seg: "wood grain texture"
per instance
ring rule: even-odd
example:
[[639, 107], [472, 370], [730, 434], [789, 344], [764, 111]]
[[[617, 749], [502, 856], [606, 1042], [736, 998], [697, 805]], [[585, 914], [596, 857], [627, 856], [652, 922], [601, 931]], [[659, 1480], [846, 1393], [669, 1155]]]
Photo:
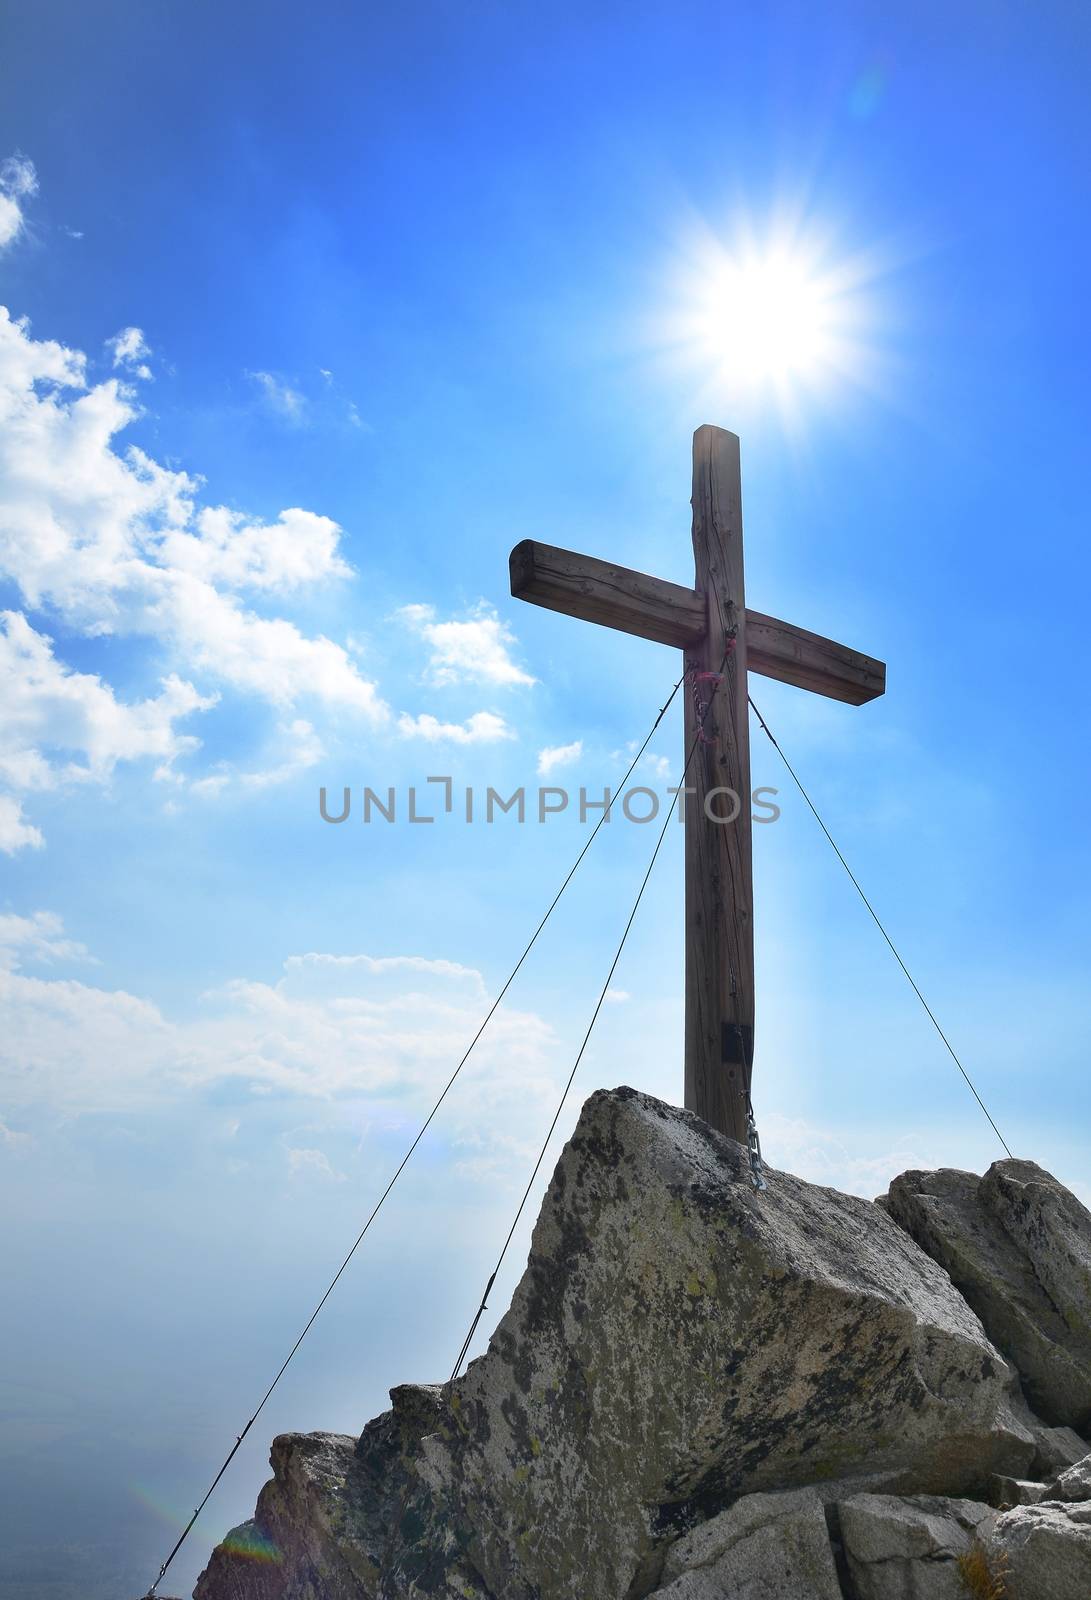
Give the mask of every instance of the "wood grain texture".
[[[686, 991], [685, 1104], [718, 1129], [745, 1144], [755, 1021], [751, 795], [747, 682], [749, 670], [857, 706], [885, 693], [885, 665], [867, 655], [745, 607], [739, 439], [728, 431], [705, 425], [694, 433], [692, 531], [696, 573], [694, 589], [575, 552], [529, 540], [517, 544], [510, 557], [511, 592], [516, 597], [579, 618], [683, 649], [685, 666], [685, 749], [695, 746], [686, 779], [685, 876]], [[724, 680], [713, 689], [700, 740], [694, 675], [722, 669]]]
[[[693, 444], [693, 536], [697, 589], [704, 594], [708, 617], [703, 642], [687, 650], [686, 751], [697, 741], [686, 781], [697, 791], [687, 798], [685, 836], [686, 1009], [685, 1104], [719, 1130], [746, 1143], [746, 1099], [753, 1059], [754, 973], [751, 804], [747, 683], [748, 645], [744, 590], [740, 453], [737, 435], [706, 425], [695, 432]], [[699, 715], [691, 674], [721, 670], [724, 680], [714, 689], [703, 729], [708, 742], [698, 739]], [[728, 797], [713, 794], [722, 788], [739, 797], [735, 821], [710, 821], [704, 807], [724, 815]], [[733, 633], [735, 642], [724, 660], [726, 643]]]
[[746, 610], [749, 670], [853, 705], [863, 704], [885, 693], [886, 671], [884, 663], [831, 640], [758, 612]]
[[511, 551], [509, 563], [512, 596], [579, 618], [680, 648], [699, 642], [705, 630], [705, 603], [694, 590], [618, 565], [536, 541], [524, 540]]
[[[695, 590], [593, 557], [527, 539], [514, 548], [508, 561], [513, 596], [586, 621], [591, 621], [678, 648], [694, 648], [702, 643], [707, 625], [705, 597]], [[745, 610], [749, 670], [852, 704], [862, 704], [885, 692], [885, 664], [834, 641], [750, 609]]]

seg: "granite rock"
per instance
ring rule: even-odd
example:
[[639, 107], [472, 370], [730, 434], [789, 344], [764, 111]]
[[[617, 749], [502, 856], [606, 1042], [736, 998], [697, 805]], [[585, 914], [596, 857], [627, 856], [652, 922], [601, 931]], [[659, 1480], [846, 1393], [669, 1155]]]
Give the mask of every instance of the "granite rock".
[[277, 1556], [263, 1562], [221, 1545], [197, 1589], [201, 1600], [374, 1600], [380, 1566], [386, 1568], [385, 1600], [412, 1595], [468, 1600], [632, 1600], [657, 1588], [670, 1545], [746, 1496], [873, 1473], [897, 1493], [985, 1494], [991, 1473], [1023, 1476], [1035, 1454], [1034, 1439], [1012, 1410], [1013, 1373], [947, 1275], [879, 1206], [772, 1170], [762, 1195], [752, 1188], [745, 1151], [693, 1115], [627, 1089], [592, 1095], [557, 1166], [534, 1232], [528, 1267], [488, 1347], [449, 1392], [418, 1385], [393, 1391], [394, 1409], [368, 1426], [359, 1442], [292, 1436], [274, 1446], [274, 1482], [263, 1491], [249, 1539], [269, 1541]]
[[734, 1600], [842, 1600], [822, 1499], [811, 1489], [746, 1496], [675, 1543], [667, 1553], [658, 1600], [719, 1600], [726, 1594]]
[[952, 1169], [907, 1172], [895, 1180], [882, 1203], [885, 1209], [950, 1276], [982, 1321], [991, 1340], [1016, 1365], [1029, 1403], [1045, 1422], [1085, 1432], [1091, 1420], [1091, 1213], [1051, 1175], [1029, 1161], [1007, 1160], [995, 1163], [984, 1178]]

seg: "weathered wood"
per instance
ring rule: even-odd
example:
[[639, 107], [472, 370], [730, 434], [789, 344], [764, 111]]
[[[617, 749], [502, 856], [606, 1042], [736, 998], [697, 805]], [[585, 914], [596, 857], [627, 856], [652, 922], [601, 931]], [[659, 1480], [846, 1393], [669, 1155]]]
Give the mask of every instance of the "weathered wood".
[[[509, 559], [512, 594], [518, 598], [583, 620], [591, 621], [682, 649], [699, 647], [706, 630], [705, 598], [696, 591], [613, 563], [527, 539], [514, 548]], [[749, 648], [748, 669], [851, 704], [863, 704], [885, 691], [885, 664], [827, 638], [747, 608], [745, 616]]]
[[515, 597], [585, 620], [598, 623], [683, 649], [702, 640], [706, 624], [706, 610], [703, 598], [691, 589], [598, 559], [526, 539], [512, 550], [509, 560], [511, 591]]
[[885, 693], [886, 670], [884, 663], [833, 641], [793, 625], [748, 609], [746, 615], [749, 670], [853, 705], [861, 705]]
[[[737, 435], [706, 425], [695, 432], [693, 444], [693, 542], [698, 590], [704, 594], [707, 608], [706, 634], [700, 644], [687, 650], [686, 751], [694, 747], [686, 781], [696, 792], [686, 797], [685, 858], [686, 997], [685, 1104], [717, 1128], [745, 1144], [755, 1015], [752, 889], [752, 847], [747, 679], [748, 643], [744, 591], [740, 453]], [[722, 682], [702, 679], [699, 674], [723, 672]], [[701, 727], [700, 702], [704, 697], [710, 705]]]
[[[511, 551], [510, 566], [512, 595], [539, 605], [683, 649], [686, 675], [685, 725], [686, 751], [694, 747], [686, 778], [685, 880], [686, 988], [685, 1103], [718, 1129], [745, 1143], [754, 1033], [754, 974], [751, 813], [747, 679], [749, 670], [852, 704], [861, 704], [885, 692], [885, 665], [841, 644], [745, 608], [739, 440], [729, 432], [706, 425], [695, 432], [693, 444], [693, 539], [697, 584], [693, 590], [617, 565], [527, 539]], [[702, 725], [698, 702], [706, 697], [710, 702]]]

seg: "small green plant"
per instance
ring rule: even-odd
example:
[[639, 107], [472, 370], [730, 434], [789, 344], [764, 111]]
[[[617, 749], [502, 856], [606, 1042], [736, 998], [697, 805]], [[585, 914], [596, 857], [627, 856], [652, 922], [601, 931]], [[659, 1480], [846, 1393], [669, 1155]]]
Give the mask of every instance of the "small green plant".
[[1006, 1577], [1008, 1566], [1007, 1557], [1003, 1556], [996, 1561], [992, 1561], [984, 1547], [976, 1541], [973, 1546], [958, 1558], [958, 1568], [965, 1591], [976, 1600], [1004, 1600], [1007, 1594]]

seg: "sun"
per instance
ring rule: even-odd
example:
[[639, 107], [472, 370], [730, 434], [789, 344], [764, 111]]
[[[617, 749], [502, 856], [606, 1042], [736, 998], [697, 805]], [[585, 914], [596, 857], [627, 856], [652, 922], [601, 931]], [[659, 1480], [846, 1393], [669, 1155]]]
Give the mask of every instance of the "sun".
[[863, 292], [871, 265], [834, 255], [828, 240], [808, 239], [787, 228], [760, 238], [750, 228], [740, 228], [734, 239], [716, 239], [706, 232], [689, 247], [679, 270], [668, 321], [667, 342], [686, 366], [700, 373], [704, 385], [720, 394], [771, 396], [786, 410], [796, 411], [805, 392], [827, 389], [845, 381], [864, 382], [869, 358], [863, 337], [868, 310]]
[[815, 374], [831, 357], [834, 311], [823, 283], [805, 260], [778, 249], [766, 254], [725, 260], [714, 274], [700, 309], [701, 333], [711, 356], [742, 384], [778, 383]]

